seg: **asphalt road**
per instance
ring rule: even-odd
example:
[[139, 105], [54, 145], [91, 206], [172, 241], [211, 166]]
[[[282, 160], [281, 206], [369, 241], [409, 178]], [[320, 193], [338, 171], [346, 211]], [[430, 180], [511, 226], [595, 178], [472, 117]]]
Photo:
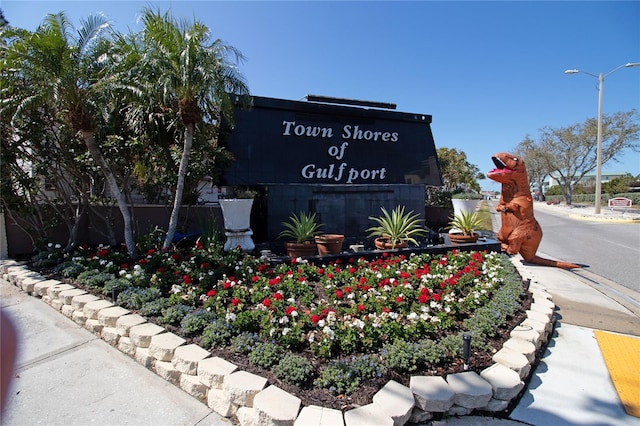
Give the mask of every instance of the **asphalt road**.
[[636, 292], [640, 292], [640, 262], [640, 225], [632, 223], [617, 223], [580, 220], [550, 213], [537, 208], [535, 215], [543, 231], [543, 237], [538, 250], [538, 255], [546, 255], [559, 259], [583, 265], [585, 271], [598, 275], [621, 285]]

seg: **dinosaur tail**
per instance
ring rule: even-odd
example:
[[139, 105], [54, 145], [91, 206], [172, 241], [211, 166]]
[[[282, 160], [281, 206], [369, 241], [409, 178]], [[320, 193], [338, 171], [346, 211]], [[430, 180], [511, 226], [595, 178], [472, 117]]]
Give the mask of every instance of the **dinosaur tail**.
[[539, 265], [546, 266], [556, 267], [564, 269], [569, 269], [580, 268], [580, 266], [576, 264], [565, 262], [552, 260], [544, 258], [535, 255], [529, 259], [525, 259], [527, 262]]

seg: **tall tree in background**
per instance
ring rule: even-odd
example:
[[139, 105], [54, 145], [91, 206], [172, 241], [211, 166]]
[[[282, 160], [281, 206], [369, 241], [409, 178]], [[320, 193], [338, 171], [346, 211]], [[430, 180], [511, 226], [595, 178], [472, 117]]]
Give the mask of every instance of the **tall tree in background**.
[[231, 116], [235, 96], [249, 94], [248, 88], [236, 67], [237, 62], [244, 59], [239, 51], [216, 40], [210, 43], [210, 34], [208, 28], [198, 21], [193, 22], [177, 21], [170, 15], [146, 9], [143, 13], [144, 31], [144, 39], [149, 48], [144, 61], [144, 66], [150, 77], [158, 85], [154, 89], [163, 94], [165, 104], [171, 108], [177, 107], [177, 115], [184, 127], [182, 152], [174, 194], [173, 207], [163, 247], [169, 248], [175, 236], [184, 191], [184, 187], [196, 126], [204, 121], [217, 123], [222, 115]]
[[530, 187], [536, 187], [541, 196], [543, 195], [543, 185], [544, 181], [549, 174], [545, 165], [549, 162], [544, 158], [548, 153], [544, 151], [537, 146], [536, 142], [527, 135], [523, 141], [515, 148], [515, 154], [524, 159], [528, 174], [529, 183]]
[[478, 182], [479, 179], [483, 179], [486, 177], [480, 171], [477, 165], [471, 164], [468, 160], [465, 152], [452, 148], [441, 147], [437, 149], [437, 153], [442, 175], [444, 190], [449, 192], [464, 191], [472, 191], [479, 192], [481, 188]]
[[[569, 206], [572, 202], [572, 196], [576, 185], [589, 173], [596, 169], [597, 165], [596, 151], [597, 145], [597, 120], [589, 118], [583, 123], [574, 124], [563, 128], [554, 128], [546, 127], [541, 130], [537, 142], [533, 143], [530, 139], [520, 144], [526, 158], [533, 159], [539, 164], [541, 169], [558, 181], [563, 196]], [[640, 150], [640, 143], [638, 139], [640, 132], [639, 117], [636, 109], [626, 112], [619, 112], [612, 115], [603, 115], [602, 122], [602, 164], [612, 161], [617, 161], [616, 156], [627, 148], [636, 151]]]
[[60, 126], [68, 126], [74, 133], [80, 135], [93, 160], [98, 166], [107, 181], [111, 194], [116, 200], [124, 221], [124, 238], [129, 253], [132, 257], [135, 252], [131, 217], [126, 198], [96, 139], [96, 120], [100, 106], [98, 100], [103, 90], [106, 77], [102, 72], [100, 56], [96, 54], [95, 47], [101, 39], [101, 34], [108, 29], [109, 23], [103, 16], [97, 15], [81, 21], [81, 26], [76, 30], [63, 12], [55, 14], [49, 14], [35, 32], [19, 31], [3, 53], [3, 71], [15, 70], [2, 75], [18, 78], [24, 83], [10, 98], [3, 98], [3, 113], [11, 111], [13, 122], [31, 111], [43, 107], [55, 110], [54, 116]]

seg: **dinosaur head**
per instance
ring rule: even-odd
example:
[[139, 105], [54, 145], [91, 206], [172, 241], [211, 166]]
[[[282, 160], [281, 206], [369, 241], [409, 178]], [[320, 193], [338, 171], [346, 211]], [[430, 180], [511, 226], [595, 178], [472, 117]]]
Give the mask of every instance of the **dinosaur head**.
[[498, 182], [504, 183], [512, 180], [515, 176], [515, 174], [523, 174], [526, 178], [526, 167], [523, 159], [515, 155], [507, 153], [497, 153], [491, 158], [496, 166], [497, 167], [487, 173], [487, 177]]

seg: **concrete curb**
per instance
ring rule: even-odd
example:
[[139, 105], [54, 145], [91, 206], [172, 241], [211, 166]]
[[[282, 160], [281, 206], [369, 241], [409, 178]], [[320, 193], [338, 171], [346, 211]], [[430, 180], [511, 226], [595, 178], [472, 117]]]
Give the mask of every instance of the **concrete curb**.
[[[269, 384], [267, 379], [238, 369], [234, 364], [216, 357], [212, 358], [208, 351], [196, 345], [187, 345], [185, 340], [140, 317], [101, 299], [90, 301], [82, 290], [55, 280], [48, 280], [12, 260], [0, 260], [0, 272], [5, 280], [49, 305], [201, 402], [223, 417], [236, 417], [241, 425], [324, 425], [329, 417], [332, 423], [345, 426], [366, 425], [403, 425], [409, 422], [417, 423], [431, 420], [435, 414], [447, 416], [466, 416], [476, 411], [495, 412], [505, 410], [521, 392], [536, 360], [536, 354], [549, 341], [554, 323], [552, 296], [539, 283], [531, 283], [529, 290], [535, 298], [525, 320], [511, 332], [511, 337], [494, 357], [494, 364], [478, 374], [474, 372], [466, 372], [449, 375], [446, 380], [439, 376], [411, 376], [409, 388], [391, 380], [374, 396], [372, 403], [344, 412], [316, 406], [301, 407], [299, 398]], [[524, 280], [532, 278], [519, 259], [512, 258], [512, 262]]]

